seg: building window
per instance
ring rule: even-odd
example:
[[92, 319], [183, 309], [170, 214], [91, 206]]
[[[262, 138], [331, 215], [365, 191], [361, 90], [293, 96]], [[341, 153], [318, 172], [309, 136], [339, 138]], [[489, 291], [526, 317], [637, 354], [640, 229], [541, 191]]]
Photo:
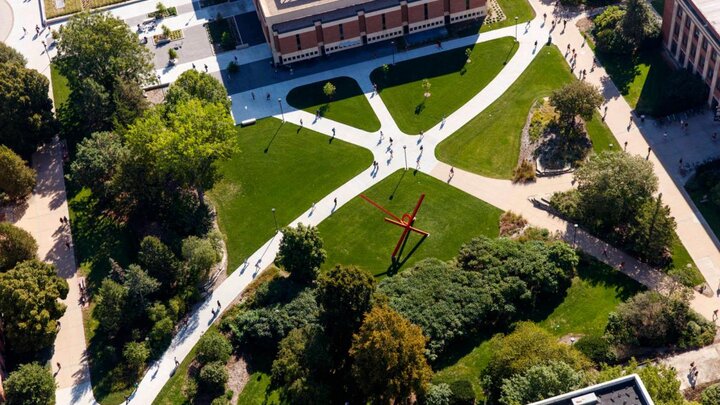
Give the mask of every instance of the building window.
[[681, 8], [678, 7], [677, 10], [677, 17], [682, 17], [683, 12]]
[[465, 0], [466, 11], [467, 10], [471, 9], [470, 8], [470, 0]]
[[387, 29], [386, 24], [386, 18], [385, 14], [382, 14], [381, 16], [382, 26], [382, 30], [386, 30]]
[[700, 32], [699, 28], [696, 27], [694, 31], [694, 36], [697, 38], [699, 38]]
[[717, 55], [715, 50], [713, 50], [711, 54], [711, 61], [715, 62], [717, 58]]
[[691, 23], [690, 19], [686, 19], [685, 26], [687, 28], [689, 28]]
[[340, 39], [343, 40], [344, 40], [344, 31], [343, 24], [339, 24], [339, 31]]
[[675, 53], [677, 49], [677, 41], [673, 41], [672, 45], [671, 46], [671, 53]]
[[705, 66], [706, 61], [706, 57], [704, 56], [702, 56], [699, 62], [699, 63], [698, 67], [700, 68]]
[[692, 45], [690, 52], [690, 57], [694, 58], [696, 54], [696, 46], [694, 45]]
[[429, 10], [428, 3], [426, 3], [422, 6], [424, 6], [424, 18], [426, 21], [429, 17]]
[[302, 48], [300, 39], [300, 35], [298, 34], [295, 35], [297, 50], [301, 50]]
[[677, 35], [679, 34], [680, 30], [680, 26], [677, 24], [676, 23], [674, 30], [674, 34]]
[[703, 38], [702, 43], [702, 49], [705, 51], [707, 51], [708, 45], [708, 43], [707, 39]]

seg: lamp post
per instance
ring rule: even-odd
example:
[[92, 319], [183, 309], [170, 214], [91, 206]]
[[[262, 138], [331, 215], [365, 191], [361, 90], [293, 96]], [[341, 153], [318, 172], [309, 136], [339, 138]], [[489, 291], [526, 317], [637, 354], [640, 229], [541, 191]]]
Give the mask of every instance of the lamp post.
[[517, 43], [518, 40], [517, 26], [518, 20], [518, 16], [515, 16], [515, 37]]
[[403, 149], [404, 153], [405, 169], [406, 170], [408, 170], [407, 158], [406, 151], [406, 147], [404, 144]]
[[279, 229], [276, 217], [276, 209], [274, 208], [271, 209], [272, 212], [275, 225], [276, 229], [276, 232], [279, 232]]
[[624, 144], [624, 150], [626, 153], [627, 149], [628, 141], [625, 141]]
[[393, 40], [391, 41], [392, 51], [392, 64], [394, 67], [395, 63], [395, 41]]
[[281, 113], [282, 121], [285, 122], [284, 117], [284, 113], [282, 105], [282, 101], [281, 98], [278, 98], [278, 101]]
[[578, 224], [576, 223], [573, 225], [574, 229], [573, 245], [577, 247], [576, 242], [578, 228]]

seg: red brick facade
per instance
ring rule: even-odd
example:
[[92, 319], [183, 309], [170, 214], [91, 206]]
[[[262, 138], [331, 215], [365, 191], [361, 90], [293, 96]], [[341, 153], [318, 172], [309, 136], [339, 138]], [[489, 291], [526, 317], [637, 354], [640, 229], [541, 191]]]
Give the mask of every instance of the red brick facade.
[[[480, 18], [486, 15], [486, 0], [420, 0], [409, 3], [405, 0], [399, 0], [398, 3], [385, 9], [365, 11], [359, 5], [353, 15], [334, 21], [323, 21], [324, 14], [317, 15], [313, 25], [307, 17], [296, 23], [290, 20], [291, 25], [303, 28], [288, 29], [284, 26], [280, 33], [276, 25], [268, 27], [267, 19], [262, 15], [262, 7], [257, 7], [260, 20], [267, 38], [272, 48], [274, 61], [282, 65], [320, 56], [351, 48], [461, 21]], [[289, 23], [285, 21], [279, 25]]]

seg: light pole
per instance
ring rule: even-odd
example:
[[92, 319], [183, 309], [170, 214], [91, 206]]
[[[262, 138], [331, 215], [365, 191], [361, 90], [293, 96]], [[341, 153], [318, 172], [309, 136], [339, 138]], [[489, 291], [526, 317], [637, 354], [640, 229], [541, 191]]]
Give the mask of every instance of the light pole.
[[393, 40], [391, 41], [392, 51], [392, 64], [394, 67], [395, 63], [395, 41]]
[[576, 242], [578, 228], [578, 224], [576, 223], [573, 225], [574, 229], [573, 245], [577, 247]]
[[628, 141], [625, 141], [624, 144], [624, 150], [626, 153], [627, 149]]
[[517, 43], [518, 40], [517, 26], [518, 20], [518, 16], [515, 16], [515, 37]]
[[408, 170], [407, 158], [406, 151], [406, 147], [404, 144], [403, 149], [404, 153], [405, 169], [406, 170]]
[[278, 101], [281, 113], [282, 121], [285, 122], [284, 118], [284, 114], [282, 105], [282, 101], [281, 98], [278, 98]]
[[274, 208], [271, 209], [272, 212], [275, 225], [276, 229], [276, 232], [279, 232], [279, 229], [276, 217], [276, 209]]

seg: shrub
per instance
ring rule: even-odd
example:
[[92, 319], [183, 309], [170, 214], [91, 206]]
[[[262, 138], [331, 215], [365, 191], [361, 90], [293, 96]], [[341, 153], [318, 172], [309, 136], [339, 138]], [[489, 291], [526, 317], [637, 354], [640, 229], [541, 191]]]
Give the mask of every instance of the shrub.
[[425, 398], [424, 405], [451, 405], [452, 397], [453, 393], [449, 385], [445, 383], [436, 384], [431, 384], [428, 389]]
[[226, 31], [222, 33], [221, 38], [221, 45], [223, 49], [227, 50], [231, 50], [235, 48], [235, 46], [236, 42], [231, 33], [230, 33]]
[[170, 60], [174, 60], [177, 59], [178, 55], [176, 50], [173, 48], [169, 48], [168, 51], [168, 56]]
[[169, 317], [165, 317], [156, 322], [153, 326], [149, 334], [149, 341], [153, 354], [160, 354], [167, 348], [171, 341], [174, 328], [174, 323]]
[[230, 61], [227, 67], [227, 69], [228, 73], [233, 74], [238, 73], [240, 68], [239, 64], [234, 61]]
[[201, 388], [206, 392], [213, 395], [217, 395], [223, 393], [229, 376], [224, 363], [220, 362], [212, 362], [203, 366], [199, 374], [199, 383]]
[[578, 350], [596, 363], [614, 364], [617, 360], [617, 355], [611, 343], [603, 336], [589, 335], [581, 338], [574, 346]]
[[5, 382], [5, 393], [7, 397], [6, 405], [54, 405], [56, 384], [50, 370], [36, 363], [32, 363], [22, 365], [14, 372], [10, 373], [9, 377]]
[[5, 146], [0, 144], [0, 172], [3, 176], [0, 176], [0, 201], [3, 201], [3, 195], [9, 200], [14, 201], [22, 199], [28, 196], [32, 191], [36, 183], [36, 172], [28, 166], [27, 162], [11, 150]]
[[522, 232], [525, 227], [527, 226], [528, 222], [522, 215], [515, 213], [511, 211], [505, 211], [500, 218], [500, 236], [512, 236]]
[[223, 363], [227, 362], [232, 351], [232, 347], [226, 337], [217, 331], [213, 331], [205, 334], [199, 341], [197, 351], [196, 357], [200, 363], [205, 364], [218, 361]]
[[575, 370], [567, 364], [561, 361], [551, 361], [546, 364], [536, 365], [525, 370], [505, 380], [502, 386], [502, 395], [500, 402], [505, 405], [522, 405], [536, 402], [557, 395], [572, 391], [581, 387], [585, 381], [584, 373]]
[[0, 222], [0, 272], [8, 270], [12, 268], [17, 264], [23, 261], [30, 260], [36, 257], [38, 248], [37, 243], [31, 234], [24, 230], [8, 222]]
[[708, 387], [702, 392], [701, 397], [701, 405], [715, 405], [720, 404], [720, 384], [716, 383]]
[[129, 370], [134, 373], [139, 373], [143, 369], [150, 354], [149, 348], [145, 342], [127, 342], [123, 350], [123, 357]]
[[450, 388], [452, 392], [452, 397], [451, 404], [456, 405], [471, 405], [475, 404], [475, 393], [469, 380], [460, 380], [454, 381], [450, 384]]
[[518, 183], [526, 183], [530, 182], [535, 181], [536, 177], [536, 171], [534, 163], [531, 160], [525, 159], [513, 170], [513, 182]]

